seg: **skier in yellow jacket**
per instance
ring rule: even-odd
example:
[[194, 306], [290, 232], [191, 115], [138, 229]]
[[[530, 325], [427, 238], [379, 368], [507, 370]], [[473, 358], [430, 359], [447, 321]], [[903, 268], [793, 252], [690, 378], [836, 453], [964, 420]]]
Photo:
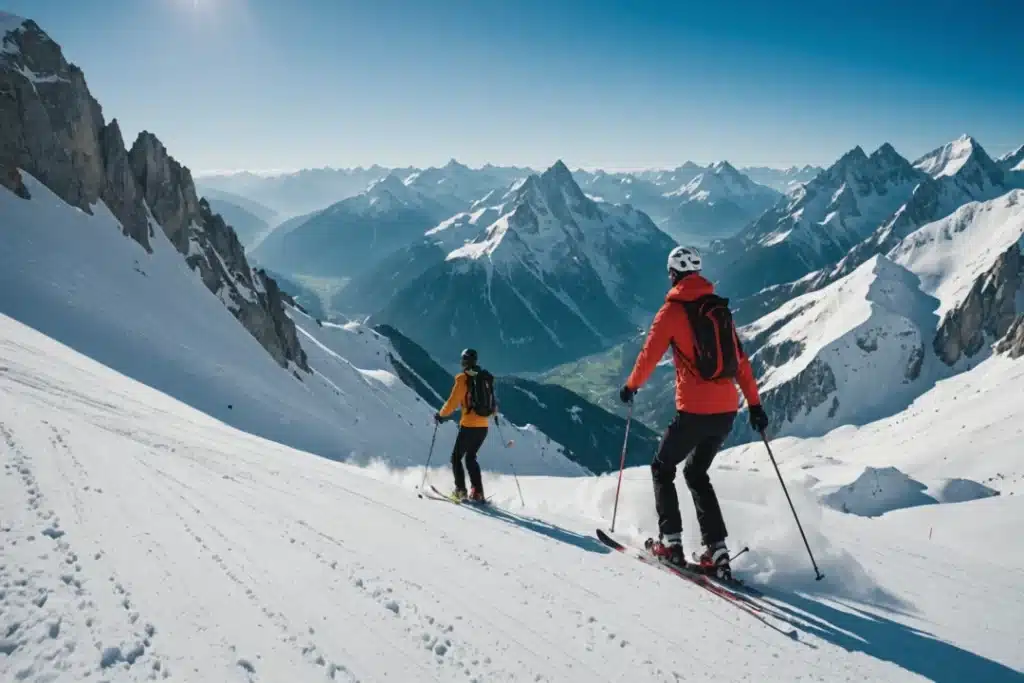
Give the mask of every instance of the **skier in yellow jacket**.
[[478, 366], [477, 352], [472, 349], [465, 349], [461, 357], [462, 372], [457, 375], [449, 398], [435, 416], [435, 421], [440, 424], [457, 409], [461, 409], [460, 427], [452, 454], [451, 461], [455, 485], [454, 496], [459, 499], [467, 498], [464, 469], [462, 462], [464, 457], [472, 488], [467, 496], [473, 501], [485, 501], [477, 454], [488, 434], [489, 416], [496, 413], [497, 405], [494, 396], [492, 375]]

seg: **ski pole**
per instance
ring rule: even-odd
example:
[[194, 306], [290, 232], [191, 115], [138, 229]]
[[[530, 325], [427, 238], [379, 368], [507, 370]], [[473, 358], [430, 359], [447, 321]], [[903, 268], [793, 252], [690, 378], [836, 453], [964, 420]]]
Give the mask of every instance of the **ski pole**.
[[617, 514], [617, 508], [625, 462], [627, 451], [628, 441], [633, 405], [632, 401], [630, 401], [626, 423], [624, 444], [622, 450], [619, 475], [617, 484], [613, 514], [610, 530], [614, 533], [615, 527], [615, 522]]
[[797, 524], [797, 525], [810, 558], [818, 581], [822, 580], [824, 576], [818, 569], [805, 534], [803, 530], [789, 494], [782, 477], [769, 444], [767, 436], [762, 429], [761, 436], [777, 475]]
[[[520, 496], [522, 508], [525, 508], [525, 502], [522, 493], [520, 484], [511, 459], [510, 460], [510, 465], [517, 487]], [[495, 414], [495, 425], [498, 431], [499, 438], [506, 447], [507, 448], [511, 446], [513, 442], [505, 442], [498, 417]]]
[[516, 482], [518, 491], [520, 496], [521, 502], [522, 507], [525, 508], [525, 503], [518, 478], [514, 466], [510, 460], [510, 464], [514, 478]]
[[424, 467], [423, 479], [419, 488], [421, 492], [417, 495], [421, 498], [423, 497], [422, 491], [426, 480], [429, 464], [431, 460], [439, 424], [435, 423], [435, 428], [434, 430], [427, 461]]

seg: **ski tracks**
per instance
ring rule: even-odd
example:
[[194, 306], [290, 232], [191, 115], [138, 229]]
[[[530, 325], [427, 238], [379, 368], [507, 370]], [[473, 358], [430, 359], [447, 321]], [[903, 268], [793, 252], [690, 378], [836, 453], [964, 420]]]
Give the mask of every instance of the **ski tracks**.
[[[169, 674], [153, 645], [158, 631], [133, 606], [130, 595], [112, 574], [107, 582], [96, 581], [94, 569], [103, 551], [96, 551], [92, 557], [79, 555], [74, 526], [65, 530], [36, 477], [37, 459], [15, 439], [13, 431], [0, 422], [0, 449], [4, 466], [0, 486], [0, 548], [4, 553], [0, 565], [0, 656], [0, 679], [14, 681], [57, 681], [67, 677], [84, 678], [96, 675], [98, 680], [121, 681], [160, 680]], [[77, 459], [72, 459], [62, 433], [42, 423], [39, 431], [49, 435], [50, 456], [70, 463], [79, 473], [85, 473]], [[75, 490], [72, 505], [79, 522], [83, 503]], [[81, 476], [71, 476], [70, 481], [86, 481]], [[106, 608], [111, 603], [117, 603], [121, 609]]]

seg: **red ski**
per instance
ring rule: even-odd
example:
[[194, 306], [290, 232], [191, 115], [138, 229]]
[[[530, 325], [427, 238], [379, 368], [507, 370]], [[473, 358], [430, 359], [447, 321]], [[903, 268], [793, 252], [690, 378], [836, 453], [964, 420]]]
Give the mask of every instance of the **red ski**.
[[599, 540], [609, 547], [619, 552], [633, 557], [644, 563], [664, 570], [688, 581], [719, 597], [752, 616], [771, 628], [792, 638], [797, 638], [797, 633], [795, 629], [787, 631], [768, 621], [761, 606], [749, 596], [735, 590], [698, 571], [679, 568], [662, 562], [648, 551], [624, 545], [611, 537], [604, 531], [599, 528], [596, 532]]

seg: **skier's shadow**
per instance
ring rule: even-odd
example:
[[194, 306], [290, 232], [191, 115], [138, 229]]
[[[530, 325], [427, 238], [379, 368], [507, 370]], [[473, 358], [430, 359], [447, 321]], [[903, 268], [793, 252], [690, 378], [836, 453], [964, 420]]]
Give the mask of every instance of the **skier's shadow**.
[[574, 532], [543, 521], [515, 514], [490, 505], [465, 504], [465, 506], [487, 516], [494, 518], [512, 525], [547, 537], [566, 544], [571, 545], [586, 551], [601, 554], [608, 554], [612, 551], [597, 539]]
[[773, 590], [767, 587], [757, 586], [770, 600], [772, 606], [783, 614], [790, 623], [804, 631], [851, 652], [860, 652], [880, 660], [885, 661], [939, 683], [949, 683], [967, 681], [983, 681], [987, 683], [1010, 681], [1017, 683], [1024, 681], [1024, 673], [935, 637], [928, 633], [847, 604], [841, 609], [798, 594]]

